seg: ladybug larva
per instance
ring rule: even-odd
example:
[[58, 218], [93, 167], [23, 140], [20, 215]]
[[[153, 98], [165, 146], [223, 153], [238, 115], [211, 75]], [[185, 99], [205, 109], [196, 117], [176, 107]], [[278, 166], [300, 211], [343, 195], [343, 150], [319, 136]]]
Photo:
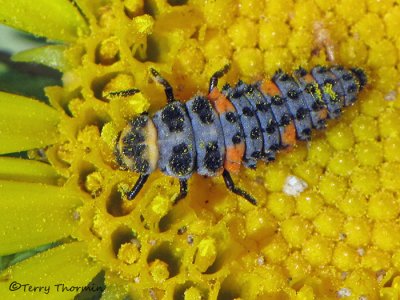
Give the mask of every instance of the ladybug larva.
[[[255, 168], [258, 160], [273, 161], [278, 150], [291, 146], [298, 140], [306, 141], [310, 139], [312, 129], [324, 129], [326, 120], [340, 116], [342, 108], [354, 103], [357, 95], [367, 83], [367, 77], [360, 68], [346, 69], [340, 66], [327, 67], [316, 66], [309, 72], [302, 68], [298, 69], [291, 75], [278, 70], [271, 80], [267, 79], [249, 85], [240, 81], [233, 87], [227, 84], [220, 91], [217, 87], [218, 80], [229, 70], [229, 64], [211, 76], [208, 95], [196, 95], [184, 103], [176, 100], [171, 86], [156, 70], [151, 69], [152, 75], [156, 81], [163, 85], [168, 103], [151, 117], [145, 113], [132, 120], [120, 134], [116, 146], [116, 155], [121, 166], [140, 174], [139, 178], [132, 189], [126, 195], [130, 201], [139, 193], [151, 173], [157, 168], [167, 175], [178, 178], [180, 183], [180, 192], [173, 202], [176, 203], [187, 195], [187, 182], [194, 172], [206, 176], [223, 176], [226, 185], [229, 190], [256, 205], [257, 201], [247, 192], [235, 186], [230, 173], [238, 173], [242, 164], [249, 168]], [[128, 96], [139, 92], [137, 88], [109, 93], [110, 96]]]

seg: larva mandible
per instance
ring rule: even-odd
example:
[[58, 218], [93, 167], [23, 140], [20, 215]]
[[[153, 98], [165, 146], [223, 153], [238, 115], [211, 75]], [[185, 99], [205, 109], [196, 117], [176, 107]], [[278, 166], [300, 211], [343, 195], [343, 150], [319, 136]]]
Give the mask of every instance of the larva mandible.
[[[151, 69], [152, 75], [156, 81], [163, 85], [168, 103], [151, 117], [145, 113], [130, 121], [120, 134], [116, 146], [116, 156], [120, 165], [141, 175], [132, 189], [126, 195], [130, 201], [139, 193], [151, 173], [157, 168], [167, 175], [178, 178], [180, 183], [180, 192], [174, 200], [174, 204], [185, 197], [188, 191], [187, 182], [194, 172], [206, 176], [215, 176], [222, 175], [229, 190], [256, 205], [257, 201], [247, 192], [235, 186], [230, 173], [238, 173], [241, 165], [254, 169], [258, 160], [270, 161], [275, 159], [276, 152], [293, 144], [298, 140], [310, 140], [312, 128], [319, 130], [326, 127], [326, 119], [339, 118], [342, 108], [354, 103], [358, 94], [367, 83], [367, 78], [363, 70], [356, 68], [347, 69], [340, 66], [325, 67], [317, 65], [308, 72], [302, 68], [297, 69], [292, 76], [279, 70], [274, 75], [271, 80], [267, 79], [251, 84], [240, 81], [233, 87], [227, 84], [220, 91], [217, 87], [218, 80], [229, 70], [229, 64], [211, 76], [208, 95], [195, 95], [185, 103], [175, 100], [171, 85], [155, 70]], [[137, 88], [109, 93], [110, 96], [128, 96], [139, 92]]]

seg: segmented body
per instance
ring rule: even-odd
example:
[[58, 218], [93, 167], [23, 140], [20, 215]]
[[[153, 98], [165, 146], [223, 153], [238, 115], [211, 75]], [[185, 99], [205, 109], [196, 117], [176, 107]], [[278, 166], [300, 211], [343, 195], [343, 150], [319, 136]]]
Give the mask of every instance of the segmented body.
[[251, 168], [255, 168], [258, 160], [270, 161], [275, 159], [277, 150], [293, 145], [298, 140], [310, 140], [312, 129], [323, 129], [327, 118], [337, 118], [341, 113], [341, 109], [354, 103], [357, 95], [366, 83], [366, 76], [361, 69], [348, 69], [338, 66], [328, 68], [317, 66], [309, 72], [300, 68], [290, 75], [280, 71], [276, 72], [272, 79], [249, 84], [240, 81], [234, 86], [225, 85], [220, 92], [217, 87], [211, 87], [208, 96], [196, 95], [186, 102], [172, 101], [152, 116], [142, 115], [135, 119], [122, 131], [117, 146], [121, 162], [130, 170], [148, 175], [158, 168], [167, 175], [186, 180], [195, 172], [201, 175], [212, 176], [222, 175], [223, 170], [237, 173], [242, 165]]

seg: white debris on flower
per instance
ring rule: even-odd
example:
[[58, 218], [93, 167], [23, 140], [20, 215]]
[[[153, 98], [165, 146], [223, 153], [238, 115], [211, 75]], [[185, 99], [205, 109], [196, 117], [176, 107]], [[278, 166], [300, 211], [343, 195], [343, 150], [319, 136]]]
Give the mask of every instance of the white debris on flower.
[[289, 175], [286, 179], [283, 188], [283, 192], [288, 195], [293, 196], [297, 196], [301, 193], [308, 187], [307, 183], [303, 180], [293, 175]]
[[360, 256], [364, 256], [365, 252], [365, 249], [363, 248], [359, 248], [358, 247], [357, 252]]
[[388, 101], [392, 101], [396, 100], [397, 96], [397, 92], [393, 90], [391, 91], [384, 96], [384, 99]]
[[265, 260], [263, 256], [261, 256], [257, 258], [257, 264], [260, 265], [260, 266], [265, 264]]
[[351, 295], [351, 290], [348, 288], [341, 288], [337, 293], [338, 297], [341, 298], [346, 297], [350, 297]]

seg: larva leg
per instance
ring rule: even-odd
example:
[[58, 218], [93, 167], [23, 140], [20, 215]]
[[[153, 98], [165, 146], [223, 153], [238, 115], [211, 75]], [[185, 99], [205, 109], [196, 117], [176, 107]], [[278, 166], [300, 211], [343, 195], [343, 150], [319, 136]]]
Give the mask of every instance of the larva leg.
[[134, 199], [143, 187], [147, 180], [149, 176], [147, 173], [147, 175], [143, 175], [142, 173], [132, 189], [127, 193], [127, 197], [129, 201], [130, 200]]
[[212, 77], [210, 79], [209, 89], [209, 93], [216, 87], [218, 83], [218, 79], [220, 78], [228, 72], [230, 68], [230, 66], [231, 65], [227, 64], [220, 70], [214, 73]]
[[106, 97], [126, 97], [130, 96], [135, 95], [135, 94], [140, 92], [140, 90], [135, 88], [133, 88], [131, 89], [122, 90], [118, 91], [114, 91], [107, 94]]
[[227, 188], [234, 193], [244, 198], [252, 204], [255, 205], [257, 205], [257, 201], [249, 194], [243, 190], [235, 186], [235, 185], [231, 177], [229, 172], [226, 170], [224, 170], [223, 173], [223, 177]]
[[183, 199], [187, 196], [188, 188], [187, 179], [181, 179], [179, 180], [180, 184], [180, 192], [178, 196], [175, 199], [173, 203], [174, 205], [178, 203], [179, 201]]
[[165, 93], [167, 98], [167, 103], [171, 103], [171, 102], [175, 101], [173, 91], [173, 89], [167, 80], [162, 77], [155, 69], [151, 68], [150, 70], [152, 75], [157, 82], [164, 86]]

